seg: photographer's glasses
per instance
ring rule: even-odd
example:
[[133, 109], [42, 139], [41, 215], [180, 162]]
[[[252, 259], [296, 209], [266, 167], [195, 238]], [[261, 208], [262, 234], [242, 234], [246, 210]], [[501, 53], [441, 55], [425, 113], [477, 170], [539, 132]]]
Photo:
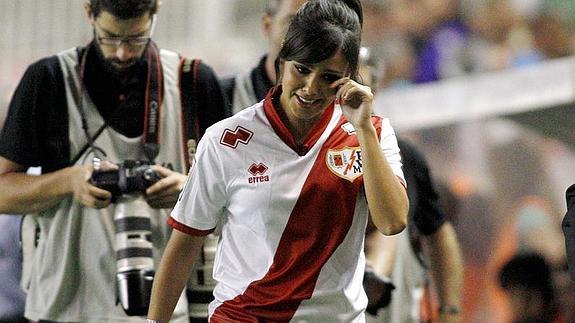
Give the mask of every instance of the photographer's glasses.
[[[98, 35], [94, 27], [94, 34], [97, 41], [100, 45], [114, 47], [118, 47], [124, 44], [131, 48], [140, 48], [146, 46], [151, 40], [152, 35], [154, 31], [156, 23], [156, 15], [154, 14], [151, 19], [151, 23], [148, 36], [126, 36], [128, 37], [112, 36], [102, 37]], [[95, 21], [94, 25], [98, 27], [98, 29], [103, 30]]]

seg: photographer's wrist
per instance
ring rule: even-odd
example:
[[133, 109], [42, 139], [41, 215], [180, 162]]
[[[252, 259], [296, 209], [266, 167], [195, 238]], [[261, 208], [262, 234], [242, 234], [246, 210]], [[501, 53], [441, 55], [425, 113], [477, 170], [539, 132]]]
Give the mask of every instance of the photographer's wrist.
[[60, 174], [60, 176], [63, 180], [63, 188], [66, 193], [70, 194], [75, 194], [80, 188], [83, 185], [89, 180], [91, 173], [87, 166], [78, 165], [74, 165], [66, 168], [62, 170], [64, 174]]

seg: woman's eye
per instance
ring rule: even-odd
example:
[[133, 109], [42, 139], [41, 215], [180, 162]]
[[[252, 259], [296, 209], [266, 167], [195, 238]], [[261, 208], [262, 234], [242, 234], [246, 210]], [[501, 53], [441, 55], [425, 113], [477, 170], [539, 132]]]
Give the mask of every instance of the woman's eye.
[[307, 74], [309, 73], [309, 69], [303, 66], [299, 65], [295, 65], [295, 69], [301, 74]]
[[340, 78], [340, 76], [331, 74], [328, 74], [323, 76], [324, 80], [325, 80], [329, 83], [332, 83], [336, 81]]

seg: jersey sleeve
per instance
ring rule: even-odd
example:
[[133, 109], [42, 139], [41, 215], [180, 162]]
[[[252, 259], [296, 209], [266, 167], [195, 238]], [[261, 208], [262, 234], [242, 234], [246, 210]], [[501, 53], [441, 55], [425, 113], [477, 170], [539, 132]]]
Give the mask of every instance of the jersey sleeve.
[[215, 228], [223, 212], [227, 200], [222, 165], [216, 153], [216, 144], [207, 132], [199, 143], [193, 164], [188, 175], [185, 185], [173, 210], [168, 223], [175, 229], [191, 235], [206, 235], [212, 232]]
[[381, 121], [381, 129], [380, 144], [386, 158], [393, 172], [400, 180], [402, 184], [406, 187], [406, 183], [402, 168], [402, 163], [400, 154], [400, 150], [398, 146], [397, 139], [394, 130], [391, 125], [388, 118]]

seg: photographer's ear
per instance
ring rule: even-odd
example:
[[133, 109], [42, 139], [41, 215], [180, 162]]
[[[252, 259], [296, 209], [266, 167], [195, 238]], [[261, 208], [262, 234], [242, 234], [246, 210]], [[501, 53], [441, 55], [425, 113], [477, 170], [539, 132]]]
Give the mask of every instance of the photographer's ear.
[[84, 5], [84, 9], [86, 16], [88, 19], [91, 25], [93, 25], [95, 20], [95, 19], [91, 5], [89, 2], [85, 2]]
[[262, 26], [264, 35], [269, 38], [270, 37], [270, 33], [272, 21], [273, 17], [267, 13], [264, 13], [261, 19], [262, 19]]

